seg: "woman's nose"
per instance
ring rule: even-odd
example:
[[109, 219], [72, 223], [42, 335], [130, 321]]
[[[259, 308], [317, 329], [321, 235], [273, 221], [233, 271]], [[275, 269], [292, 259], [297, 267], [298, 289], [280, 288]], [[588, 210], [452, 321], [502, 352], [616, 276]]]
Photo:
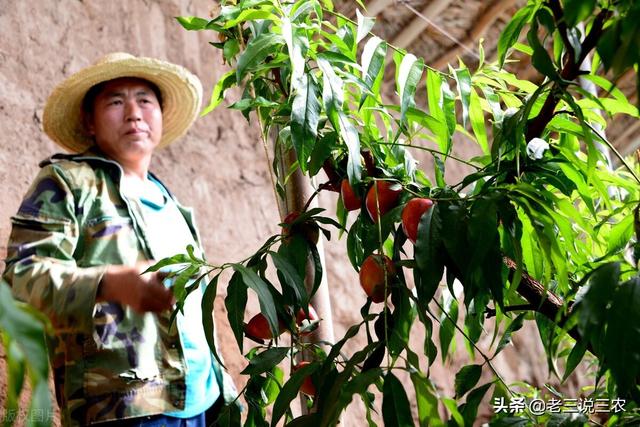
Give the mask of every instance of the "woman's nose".
[[130, 100], [126, 102], [126, 120], [136, 121], [141, 120], [142, 116], [140, 108], [135, 100]]

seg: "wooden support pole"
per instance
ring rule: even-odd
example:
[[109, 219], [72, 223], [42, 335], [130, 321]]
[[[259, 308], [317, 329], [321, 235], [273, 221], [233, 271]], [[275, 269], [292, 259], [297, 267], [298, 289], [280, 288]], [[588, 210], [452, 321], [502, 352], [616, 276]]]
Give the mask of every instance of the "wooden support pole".
[[[317, 329], [303, 339], [310, 343], [335, 342], [333, 326], [331, 304], [329, 294], [326, 265], [324, 253], [322, 232], [316, 246], [320, 257], [323, 273], [321, 282], [316, 292], [311, 298], [310, 303], [314, 308], [321, 320]], [[284, 186], [285, 190], [284, 200], [278, 198], [279, 210], [283, 221], [287, 214], [294, 211], [301, 212], [314, 191], [311, 179], [304, 176], [298, 168], [288, 179]], [[276, 149], [274, 155], [280, 171], [288, 171], [297, 160], [294, 149], [287, 151]], [[313, 262], [309, 259], [306, 266], [305, 277], [305, 283], [307, 291], [311, 291], [314, 279], [314, 269]], [[304, 414], [309, 412], [303, 397], [301, 397], [300, 405], [301, 413]], [[317, 196], [309, 203], [308, 210], [318, 207]], [[278, 134], [275, 128], [270, 133], [270, 140], [275, 141]], [[304, 360], [308, 355], [300, 353], [300, 360]]]

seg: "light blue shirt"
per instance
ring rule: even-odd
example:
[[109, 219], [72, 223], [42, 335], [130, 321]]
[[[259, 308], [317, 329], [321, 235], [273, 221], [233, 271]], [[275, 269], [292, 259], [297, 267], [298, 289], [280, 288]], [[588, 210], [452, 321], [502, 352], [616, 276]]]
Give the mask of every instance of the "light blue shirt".
[[[212, 357], [202, 326], [201, 304], [204, 288], [201, 284], [200, 288], [191, 292], [185, 301], [183, 313], [178, 313], [176, 319], [187, 365], [186, 378], [186, 394], [184, 410], [165, 413], [166, 415], [182, 418], [188, 418], [198, 415], [213, 405], [220, 395], [220, 388], [215, 376]], [[187, 244], [195, 246], [195, 241], [187, 223], [173, 200], [162, 185], [149, 176], [145, 183], [144, 191], [139, 195], [138, 200], [141, 206], [150, 247], [157, 260], [180, 253], [186, 253]]]

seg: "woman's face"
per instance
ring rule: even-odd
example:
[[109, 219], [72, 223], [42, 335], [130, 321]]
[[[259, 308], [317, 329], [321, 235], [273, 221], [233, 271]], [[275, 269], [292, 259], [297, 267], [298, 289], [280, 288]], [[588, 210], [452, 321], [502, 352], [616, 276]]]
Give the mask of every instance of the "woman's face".
[[123, 165], [132, 165], [148, 158], [160, 142], [162, 135], [162, 112], [160, 103], [154, 91], [149, 83], [142, 79], [128, 77], [115, 79], [105, 83], [103, 88], [96, 96], [93, 102], [93, 110], [90, 114], [86, 123], [89, 134], [93, 136], [98, 147], [108, 156]]

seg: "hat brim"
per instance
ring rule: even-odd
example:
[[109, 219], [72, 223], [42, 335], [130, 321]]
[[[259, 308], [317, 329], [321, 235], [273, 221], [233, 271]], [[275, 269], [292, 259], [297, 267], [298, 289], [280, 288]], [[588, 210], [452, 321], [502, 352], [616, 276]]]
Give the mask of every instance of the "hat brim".
[[82, 102], [88, 90], [96, 84], [123, 77], [134, 77], [148, 80], [157, 86], [162, 96], [163, 134], [158, 148], [168, 145], [183, 135], [197, 118], [202, 98], [202, 86], [198, 78], [181, 66], [151, 58], [137, 57], [127, 54], [112, 54], [95, 64], [79, 71], [71, 76], [56, 87], [48, 98], [43, 115], [43, 127], [46, 134], [55, 142], [71, 152], [77, 153], [82, 152], [92, 145], [93, 141], [85, 130], [82, 117]]

